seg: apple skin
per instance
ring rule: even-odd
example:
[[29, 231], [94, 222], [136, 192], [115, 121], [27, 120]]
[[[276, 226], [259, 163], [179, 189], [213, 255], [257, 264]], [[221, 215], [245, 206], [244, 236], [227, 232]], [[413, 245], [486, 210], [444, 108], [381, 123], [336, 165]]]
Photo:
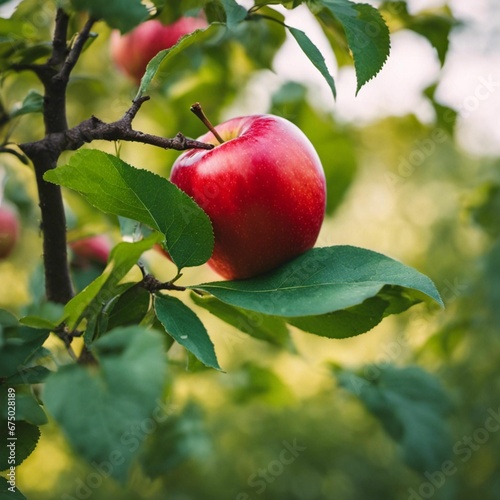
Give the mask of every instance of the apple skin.
[[17, 214], [10, 208], [4, 205], [0, 207], [0, 259], [5, 259], [10, 256], [18, 240], [19, 234], [19, 224]]
[[206, 20], [199, 17], [183, 17], [173, 23], [165, 26], [158, 20], [150, 20], [143, 23], [129, 33], [122, 35], [116, 30], [112, 32], [110, 43], [111, 57], [117, 66], [137, 83], [139, 83], [145, 71], [148, 62], [161, 50], [170, 48], [178, 42], [180, 38], [196, 30], [207, 26]]
[[212, 150], [195, 149], [184, 152], [174, 163], [171, 173], [171, 181], [195, 200], [208, 215], [213, 225], [215, 241], [214, 252], [208, 264], [225, 279], [241, 279], [253, 277], [271, 270], [312, 248], [316, 241], [324, 218], [326, 201], [326, 185], [324, 172], [319, 158], [311, 143], [298, 127], [283, 118], [271, 115], [253, 115], [234, 118], [214, 127], [225, 142], [220, 145], [211, 132], [199, 137], [199, 141], [216, 145]]
[[101, 264], [106, 264], [113, 245], [107, 235], [99, 235], [91, 236], [70, 242], [69, 245], [73, 252], [83, 266], [92, 261], [93, 262]]

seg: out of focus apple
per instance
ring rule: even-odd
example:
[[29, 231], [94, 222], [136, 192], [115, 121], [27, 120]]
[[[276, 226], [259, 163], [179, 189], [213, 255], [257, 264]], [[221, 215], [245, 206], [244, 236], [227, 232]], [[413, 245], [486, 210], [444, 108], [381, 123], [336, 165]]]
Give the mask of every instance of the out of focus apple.
[[122, 35], [117, 31], [112, 31], [110, 44], [111, 56], [114, 62], [120, 69], [137, 83], [139, 83], [145, 71], [147, 64], [159, 51], [170, 48], [178, 42], [180, 38], [196, 30], [207, 26], [206, 20], [199, 17], [183, 17], [173, 23], [165, 26], [158, 20], [150, 20], [143, 23], [129, 33]]
[[70, 242], [69, 245], [75, 257], [76, 262], [74, 263], [83, 267], [91, 263], [106, 264], [112, 248], [112, 243], [110, 239], [107, 235], [102, 234], [93, 236], [86, 237]]
[[2, 205], [0, 208], [0, 259], [5, 259], [10, 256], [18, 240], [19, 234], [19, 224], [18, 217], [14, 210], [7, 205]]

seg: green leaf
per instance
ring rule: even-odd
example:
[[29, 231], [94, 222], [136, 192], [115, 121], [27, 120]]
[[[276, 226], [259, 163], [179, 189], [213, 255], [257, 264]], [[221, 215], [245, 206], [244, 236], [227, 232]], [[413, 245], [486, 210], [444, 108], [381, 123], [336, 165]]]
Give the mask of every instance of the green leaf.
[[235, 0], [220, 0], [226, 13], [226, 20], [227, 26], [231, 29], [246, 18], [247, 14], [247, 10], [236, 2]]
[[151, 478], [156, 478], [163, 475], [176, 468], [188, 459], [197, 459], [202, 463], [210, 458], [213, 452], [209, 433], [205, 427], [202, 407], [190, 401], [179, 415], [169, 415], [169, 418], [162, 421], [148, 439], [143, 451], [139, 457], [141, 465], [146, 475]]
[[7, 481], [7, 478], [0, 476], [0, 494], [1, 498], [12, 500], [26, 500], [26, 497], [14, 486]]
[[146, 93], [153, 79], [161, 66], [165, 65], [173, 58], [195, 43], [200, 43], [205, 42], [216, 36], [221, 34], [224, 30], [224, 25], [219, 23], [212, 23], [206, 28], [196, 30], [184, 36], [172, 47], [161, 51], [154, 57], [150, 61], [147, 66], [144, 76], [142, 77], [138, 92], [135, 98], [136, 100]]
[[180, 268], [204, 264], [210, 258], [213, 248], [213, 233], [209, 218], [193, 200], [166, 179], [146, 170], [134, 168], [116, 157], [97, 150], [81, 150], [72, 156], [68, 164], [49, 171], [43, 177], [49, 181], [77, 191], [91, 204], [104, 212], [137, 220], [164, 234], [168, 251], [173, 261]]
[[156, 295], [154, 301], [154, 305], [157, 317], [164, 327], [167, 333], [194, 355], [207, 366], [220, 370], [213, 344], [203, 324], [192, 310], [177, 298], [165, 295]]
[[223, 302], [212, 296], [201, 297], [193, 292], [191, 297], [195, 304], [207, 310], [215, 316], [245, 333], [257, 339], [265, 341], [277, 346], [286, 348], [293, 351], [294, 347], [287, 327], [285, 322], [282, 318], [274, 317], [232, 306]]
[[313, 249], [268, 274], [250, 280], [212, 282], [190, 287], [208, 292], [224, 302], [239, 307], [275, 316], [292, 317], [319, 315], [341, 310], [360, 304], [369, 298], [377, 295], [385, 285], [395, 285], [406, 288], [406, 293], [415, 298], [429, 298], [441, 305], [443, 304], [438, 292], [430, 279], [412, 268], [379, 253], [353, 246], [335, 246]]
[[114, 304], [109, 314], [107, 325], [108, 330], [121, 326], [127, 326], [135, 324], [139, 324], [146, 315], [149, 309], [151, 301], [150, 293], [143, 287], [138, 284], [124, 292]]
[[[13, 422], [8, 422], [4, 420], [0, 420], [0, 440], [2, 444], [0, 448], [0, 470], [6, 470], [12, 465], [19, 466], [34, 450], [38, 442], [40, 435], [40, 431], [38, 427], [27, 422], [23, 421], [15, 421], [15, 427], [8, 427]], [[14, 462], [13, 464], [8, 461], [11, 456]], [[15, 451], [13, 456], [10, 453], [11, 449]], [[18, 439], [12, 439], [13, 437]], [[12, 431], [13, 435], [10, 434]]]
[[141, 0], [109, 0], [105, 1], [99, 0], [71, 0], [74, 8], [79, 11], [88, 11], [93, 18], [102, 19], [112, 28], [118, 29], [123, 33], [131, 30], [149, 17], [147, 8], [142, 4]]
[[[85, 335], [85, 339], [88, 344], [92, 342], [95, 331], [97, 318], [101, 313], [103, 307], [123, 292], [123, 286], [119, 283], [137, 262], [141, 255], [158, 241], [159, 236], [155, 233], [144, 240], [134, 243], [122, 242], [115, 246], [111, 252], [108, 265], [102, 274], [88, 286], [67, 303], [64, 309], [64, 314], [60, 321], [64, 321], [70, 329], [75, 329], [85, 317], [88, 321]], [[129, 286], [133, 286], [132, 282]]]
[[41, 113], [43, 110], [43, 96], [39, 93], [37, 91], [31, 90], [28, 94], [23, 101], [21, 106], [9, 114], [11, 118], [12, 118], [31, 113]]
[[398, 368], [386, 365], [366, 367], [365, 372], [370, 373], [370, 377], [366, 378], [347, 371], [340, 371], [337, 376], [340, 385], [358, 397], [368, 410], [378, 419], [389, 436], [400, 445], [404, 461], [411, 467], [419, 472], [440, 470], [443, 462], [451, 456], [452, 444], [450, 431], [445, 419], [451, 410], [450, 398], [434, 377], [417, 367]]
[[341, 24], [345, 32], [349, 47], [353, 56], [357, 79], [356, 95], [363, 85], [375, 76], [381, 69], [385, 63], [390, 51], [390, 41], [389, 30], [378, 10], [370, 5], [361, 3], [356, 4], [348, 0], [319, 0], [321, 4], [335, 16]]
[[12, 328], [3, 329], [3, 343], [0, 347], [0, 378], [7, 378], [20, 373], [26, 368], [25, 366], [37, 353], [49, 335], [49, 330], [37, 330], [26, 327]]
[[113, 330], [94, 343], [92, 352], [99, 359], [99, 367], [86, 367], [79, 365], [66, 365], [47, 380], [44, 396], [46, 409], [58, 422], [75, 451], [89, 462], [110, 463], [110, 474], [122, 482], [126, 480], [128, 470], [143, 441], [156, 425], [155, 420], [162, 408], [160, 399], [166, 375], [166, 361], [162, 336], [157, 332], [138, 327], [126, 327]]
[[418, 298], [407, 296], [403, 288], [385, 286], [377, 296], [366, 299], [363, 303], [346, 309], [316, 316], [309, 316], [294, 318], [288, 318], [287, 322], [304, 331], [329, 338], [343, 339], [361, 334], [370, 330], [382, 321], [382, 319], [391, 314], [399, 314], [420, 301]]
[[334, 81], [328, 70], [323, 55], [311, 41], [304, 32], [293, 27], [287, 26], [289, 31], [295, 39], [302, 50], [313, 64], [320, 72], [328, 84], [332, 92], [334, 99], [336, 98], [336, 90]]
[[46, 368], [42, 366], [35, 366], [28, 368], [19, 370], [18, 372], [11, 376], [7, 378], [5, 384], [9, 386], [25, 384], [35, 384], [43, 382], [51, 372], [51, 371]]
[[[16, 390], [14, 398], [15, 404], [15, 421], [17, 422], [24, 421], [36, 425], [42, 425], [47, 423], [47, 417], [38, 402], [31, 393], [21, 392], [20, 390]], [[0, 386], [0, 398], [1, 404], [0, 409], [1, 418], [6, 421], [8, 420], [8, 389], [12, 387], [12, 386], [5, 384]]]

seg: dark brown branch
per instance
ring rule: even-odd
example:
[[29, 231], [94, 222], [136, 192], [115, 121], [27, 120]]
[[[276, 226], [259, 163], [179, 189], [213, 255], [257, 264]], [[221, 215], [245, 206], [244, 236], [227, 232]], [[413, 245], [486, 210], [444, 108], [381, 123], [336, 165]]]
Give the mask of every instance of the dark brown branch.
[[166, 282], [161, 282], [154, 277], [150, 274], [146, 274], [143, 279], [140, 283], [141, 286], [151, 293], [155, 293], [161, 290], [186, 291], [187, 289], [186, 287], [175, 285], [172, 281]]
[[67, 36], [69, 21], [69, 17], [63, 9], [60, 8], [57, 10], [55, 27], [52, 44], [52, 55], [45, 65], [50, 66], [60, 66], [66, 59], [68, 50], [67, 47]]
[[68, 55], [60, 72], [59, 76], [63, 79], [67, 81], [72, 70], [76, 64], [80, 56], [85, 44], [90, 36], [90, 32], [92, 27], [98, 20], [90, 17], [77, 37]]
[[26, 143], [19, 146], [26, 155], [31, 158], [39, 152], [61, 152], [71, 150], [77, 150], [83, 145], [97, 140], [138, 142], [155, 146], [165, 149], [172, 149], [180, 151], [188, 149], [213, 149], [213, 145], [190, 139], [179, 133], [173, 138], [165, 138], [132, 129], [132, 121], [143, 103], [150, 98], [145, 96], [135, 101], [120, 120], [110, 123], [106, 123], [97, 118], [93, 117], [66, 131], [47, 135], [44, 139], [31, 143]]

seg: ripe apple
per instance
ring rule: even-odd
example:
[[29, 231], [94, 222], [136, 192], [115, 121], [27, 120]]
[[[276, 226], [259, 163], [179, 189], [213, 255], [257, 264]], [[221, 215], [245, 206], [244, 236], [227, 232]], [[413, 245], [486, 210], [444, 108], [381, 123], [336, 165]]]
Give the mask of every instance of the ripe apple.
[[143, 23], [129, 33], [122, 35], [117, 31], [112, 31], [110, 44], [111, 56], [116, 65], [126, 74], [139, 83], [145, 71], [148, 62], [161, 50], [170, 48], [177, 43], [180, 38], [196, 30], [207, 26], [206, 20], [199, 17], [183, 17], [173, 23], [165, 26], [158, 20], [151, 20]]
[[11, 254], [17, 242], [19, 234], [19, 224], [17, 214], [11, 208], [6, 205], [2, 205], [0, 208], [0, 259], [5, 259]]
[[78, 260], [80, 265], [84, 266], [91, 262], [102, 264], [106, 264], [112, 248], [112, 244], [108, 236], [102, 234], [100, 235], [91, 236], [70, 242], [69, 245]]
[[223, 277], [229, 279], [241, 279], [255, 276], [275, 268], [313, 247], [316, 241], [325, 213], [326, 194], [325, 175], [319, 158], [311, 143], [298, 127], [283, 118], [271, 115], [254, 115], [230, 119], [214, 128], [225, 142], [220, 145], [211, 131], [197, 139], [215, 146], [212, 150], [195, 149], [184, 152], [174, 163], [171, 173], [171, 181], [196, 201], [205, 211], [211, 220], [214, 229], [215, 245], [209, 265]]

